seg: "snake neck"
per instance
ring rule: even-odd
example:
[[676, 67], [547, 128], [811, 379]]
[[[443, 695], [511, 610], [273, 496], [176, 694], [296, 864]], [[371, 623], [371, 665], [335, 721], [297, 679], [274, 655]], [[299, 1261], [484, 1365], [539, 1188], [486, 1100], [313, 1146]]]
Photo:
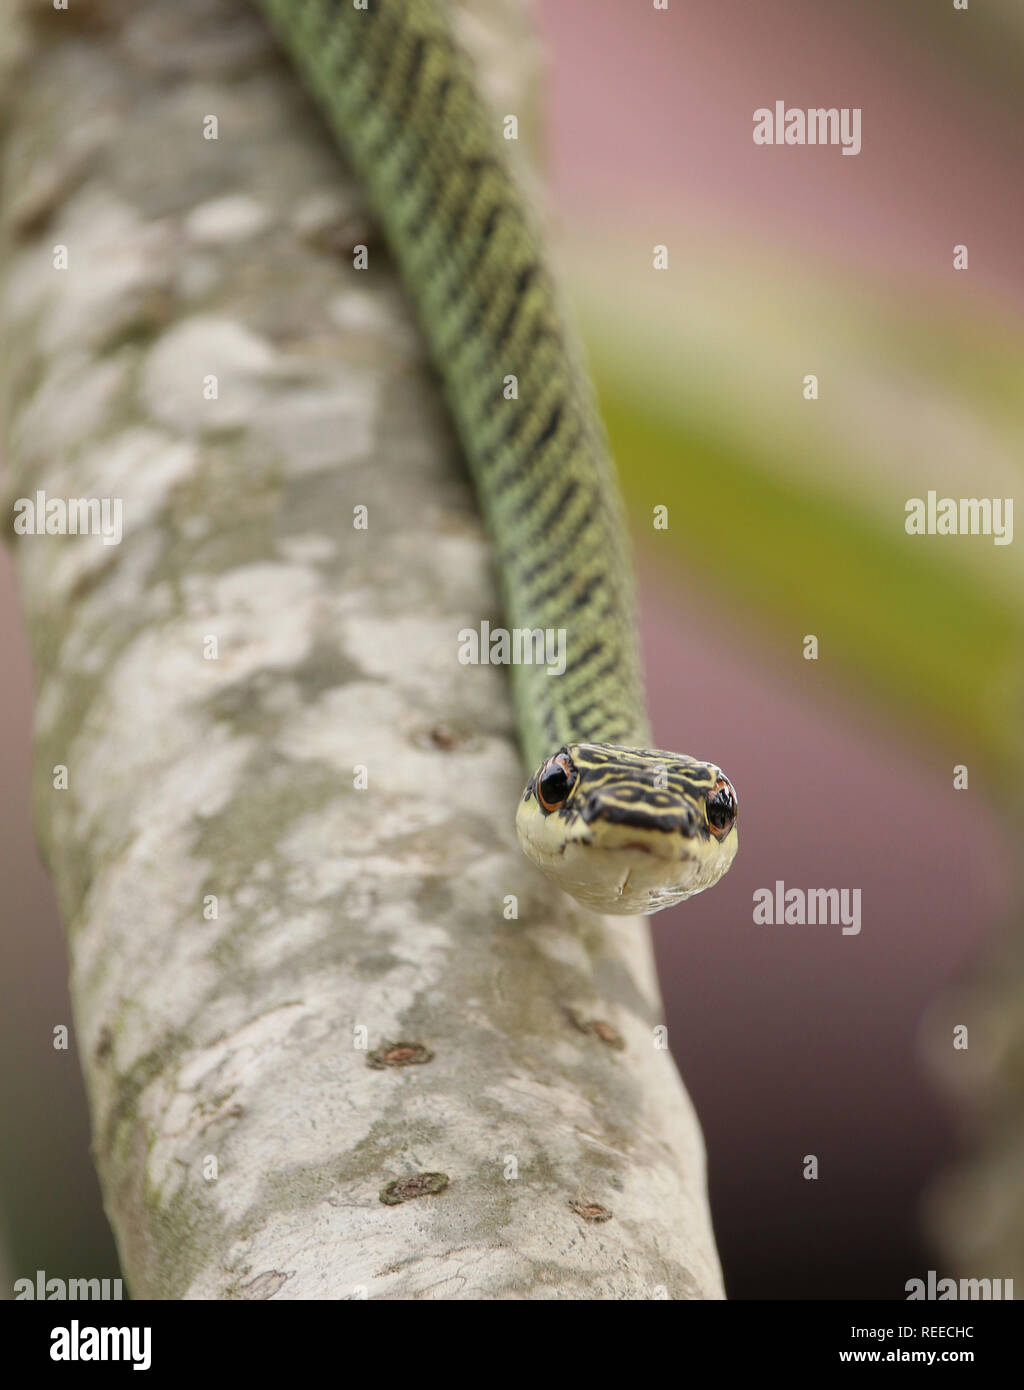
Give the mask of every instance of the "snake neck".
[[571, 740], [646, 746], [650, 741], [637, 648], [631, 562], [621, 498], [577, 340], [560, 303], [524, 198], [509, 166], [497, 118], [488, 107], [440, 5], [424, 0], [370, 0], [363, 11], [344, 0], [260, 0], [320, 105], [345, 154], [367, 189], [425, 333], [491, 533], [509, 628], [543, 632], [564, 643], [565, 672], [550, 675], [546, 664], [526, 661], [511, 665], [523, 751], [530, 766]]

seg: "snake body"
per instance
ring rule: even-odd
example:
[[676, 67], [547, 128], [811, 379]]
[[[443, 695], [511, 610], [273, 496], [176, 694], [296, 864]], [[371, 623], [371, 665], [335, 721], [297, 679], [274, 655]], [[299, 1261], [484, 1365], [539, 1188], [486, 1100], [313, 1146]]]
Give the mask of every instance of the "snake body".
[[718, 767], [688, 756], [652, 749], [641, 675], [627, 529], [613, 466], [579, 347], [561, 307], [526, 200], [510, 167], [500, 122], [487, 105], [440, 0], [259, 0], [369, 196], [420, 320], [444, 389], [494, 544], [509, 627], [566, 633], [567, 665], [562, 675], [549, 675], [545, 664], [523, 661], [511, 667], [523, 752], [533, 773], [515, 818], [521, 844], [529, 857], [577, 897], [604, 912], [650, 912], [711, 885], [729, 866], [736, 849], [735, 794]]

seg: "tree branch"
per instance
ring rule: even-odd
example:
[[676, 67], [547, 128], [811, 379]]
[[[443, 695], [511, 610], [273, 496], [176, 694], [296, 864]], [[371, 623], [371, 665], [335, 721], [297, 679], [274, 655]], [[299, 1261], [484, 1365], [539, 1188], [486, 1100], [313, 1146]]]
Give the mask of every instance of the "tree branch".
[[[458, 664], [458, 630], [499, 617], [489, 549], [418, 332], [357, 192], [257, 15], [237, 0], [107, 2], [85, 14], [40, 6], [8, 32], [4, 219], [8, 498], [123, 499], [124, 541], [108, 545], [95, 535], [17, 535], [15, 556], [36, 671], [36, 815], [71, 943], [75, 1019], [93, 1117], [95, 1155], [128, 1282], [135, 1297], [701, 1298], [723, 1294], [707, 1209], [700, 1129], [657, 1028], [660, 1009], [646, 925], [585, 914], [533, 872], [517, 850], [511, 823], [523, 780], [505, 671]], [[533, 68], [520, 5], [478, 5], [466, 31], [491, 69], [522, 83]], [[369, 246], [369, 270], [353, 269], [355, 244]]]

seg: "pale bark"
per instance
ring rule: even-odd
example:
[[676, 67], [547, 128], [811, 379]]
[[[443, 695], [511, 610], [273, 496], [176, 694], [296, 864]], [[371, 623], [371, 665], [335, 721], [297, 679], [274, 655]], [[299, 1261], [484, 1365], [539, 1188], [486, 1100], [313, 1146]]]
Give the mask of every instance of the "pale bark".
[[[723, 1292], [708, 1214], [700, 1130], [668, 1052], [656, 1045], [660, 1009], [646, 924], [586, 915], [528, 868], [511, 829], [523, 780], [505, 671], [458, 664], [458, 630], [499, 618], [489, 547], [415, 323], [355, 188], [257, 14], [239, 0], [148, 0], [33, 11], [32, 24], [11, 28], [12, 0], [0, 0], [5, 65], [4, 332], [6, 496], [124, 498], [124, 542], [106, 547], [97, 537], [25, 536], [13, 542], [36, 673], [36, 815], [70, 940], [75, 1021], [92, 1112], [95, 1155], [128, 1282], [135, 1297], [716, 1298]], [[505, 104], [532, 69], [520, 6], [478, 3], [468, 32]], [[431, 1172], [447, 1175], [444, 1188], [389, 1206], [388, 1184]], [[402, 1067], [373, 1066], [368, 1049], [403, 1041], [427, 1050]], [[370, 245], [370, 270], [352, 269], [355, 243]], [[68, 246], [68, 270], [53, 269], [54, 245]], [[219, 139], [203, 139], [205, 116], [218, 116]], [[353, 529], [356, 506], [369, 508], [369, 530]], [[68, 790], [54, 789], [55, 766], [68, 767]]]

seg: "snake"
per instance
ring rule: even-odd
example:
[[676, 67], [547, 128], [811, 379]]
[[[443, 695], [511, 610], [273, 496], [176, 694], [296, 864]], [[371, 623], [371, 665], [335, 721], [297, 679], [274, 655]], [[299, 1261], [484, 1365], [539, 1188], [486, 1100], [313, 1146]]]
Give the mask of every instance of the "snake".
[[566, 657], [560, 672], [525, 658], [510, 665], [520, 744], [530, 775], [515, 812], [515, 830], [524, 855], [564, 891], [598, 913], [648, 915], [712, 887], [727, 872], [738, 850], [735, 786], [716, 763], [652, 747], [638, 639], [634, 574], [624, 504], [578, 335], [544, 251], [538, 221], [508, 152], [507, 125], [493, 112], [453, 19], [452, 0], [256, 0], [364, 189], [427, 341], [493, 546], [504, 610], [514, 632], [563, 635]]

